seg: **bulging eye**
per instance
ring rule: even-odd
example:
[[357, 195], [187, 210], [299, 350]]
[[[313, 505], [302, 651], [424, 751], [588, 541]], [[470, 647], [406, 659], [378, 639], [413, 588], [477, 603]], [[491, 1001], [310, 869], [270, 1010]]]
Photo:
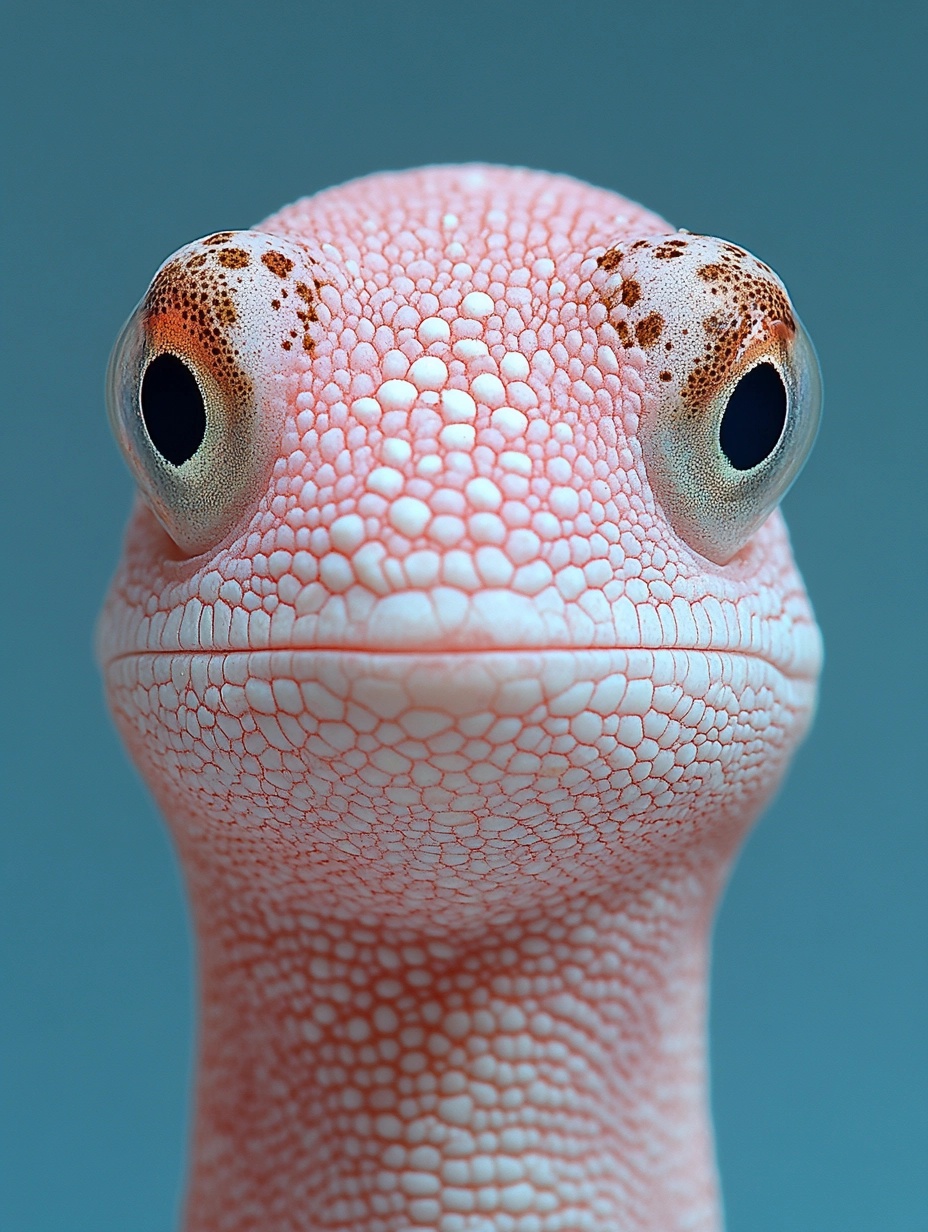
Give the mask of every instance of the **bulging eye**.
[[107, 404], [111, 426], [146, 502], [176, 544], [189, 555], [207, 551], [237, 527], [265, 493], [278, 446], [287, 404], [286, 375], [296, 375], [313, 350], [319, 284], [304, 248], [280, 237], [256, 232], [226, 232], [190, 244], [168, 260], [157, 273], [144, 299], [126, 323], [112, 354], [107, 379]]
[[648, 387], [639, 424], [639, 435], [650, 486], [676, 532], [694, 549], [719, 565], [729, 562], [773, 511], [801, 469], [814, 443], [821, 411], [821, 380], [815, 351], [776, 274], [748, 253], [725, 241], [683, 233], [640, 239], [610, 250], [598, 260], [604, 277], [599, 289], [623, 346], [641, 346], [648, 359]]

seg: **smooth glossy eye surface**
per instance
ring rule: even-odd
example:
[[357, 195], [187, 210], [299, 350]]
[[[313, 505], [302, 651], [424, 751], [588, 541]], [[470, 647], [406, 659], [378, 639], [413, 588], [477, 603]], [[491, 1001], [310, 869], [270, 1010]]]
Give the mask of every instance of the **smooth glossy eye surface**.
[[623, 346], [639, 346], [647, 356], [650, 394], [644, 398], [638, 433], [651, 488], [675, 530], [688, 545], [717, 564], [726, 564], [747, 542], [780, 501], [807, 458], [816, 434], [821, 410], [821, 383], [816, 355], [779, 279], [768, 267], [735, 245], [709, 237], [681, 233], [645, 238], [608, 250], [598, 261], [605, 278], [598, 289]]
[[225, 232], [190, 244], [164, 263], [116, 342], [107, 377], [107, 407], [113, 430], [146, 501], [176, 545], [189, 554], [204, 552], [235, 529], [266, 492], [287, 405], [283, 379], [312, 349], [318, 299], [317, 285], [306, 250], [287, 239], [258, 232]]

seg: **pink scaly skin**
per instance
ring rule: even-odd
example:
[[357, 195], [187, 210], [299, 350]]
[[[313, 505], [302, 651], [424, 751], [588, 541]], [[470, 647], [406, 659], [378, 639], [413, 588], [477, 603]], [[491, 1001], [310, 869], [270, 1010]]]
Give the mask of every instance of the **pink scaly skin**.
[[[718, 1230], [721, 1222], [706, 1093], [705, 1024], [708, 943], [715, 902], [741, 838], [773, 793], [812, 716], [820, 640], [776, 504], [812, 444], [818, 401], [815, 358], [776, 275], [733, 244], [676, 231], [637, 205], [564, 176], [468, 166], [372, 177], [294, 204], [249, 232], [221, 233], [185, 247], [162, 267], [118, 343], [109, 375], [110, 417], [142, 492], [100, 626], [99, 647], [110, 703], [123, 737], [169, 822], [187, 878], [199, 948], [201, 1012], [193, 1161], [183, 1226], [190, 1232], [661, 1232]], [[758, 368], [785, 412], [748, 466], [719, 438], [736, 386]]]

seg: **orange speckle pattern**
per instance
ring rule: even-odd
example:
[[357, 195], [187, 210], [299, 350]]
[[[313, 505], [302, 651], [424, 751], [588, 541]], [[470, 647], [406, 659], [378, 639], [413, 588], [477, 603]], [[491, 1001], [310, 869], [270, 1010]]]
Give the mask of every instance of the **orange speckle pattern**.
[[247, 267], [250, 261], [249, 255], [247, 251], [241, 248], [228, 247], [220, 250], [217, 258], [220, 264], [225, 267], [231, 269], [241, 269]]
[[670, 375], [679, 382], [683, 406], [690, 415], [699, 414], [728, 378], [734, 366], [750, 348], [773, 344], [778, 348], [795, 337], [796, 323], [785, 290], [770, 268], [736, 245], [690, 234], [634, 241], [626, 256], [615, 246], [598, 258], [599, 279], [597, 289], [625, 345], [633, 338], [642, 349], [651, 350], [664, 334], [665, 316], [654, 309], [663, 305], [668, 320], [686, 322], [665, 349], [677, 347], [679, 372]]
[[278, 251], [272, 250], [263, 254], [261, 258], [264, 265], [279, 277], [283, 279], [287, 278], [294, 268], [294, 262]]

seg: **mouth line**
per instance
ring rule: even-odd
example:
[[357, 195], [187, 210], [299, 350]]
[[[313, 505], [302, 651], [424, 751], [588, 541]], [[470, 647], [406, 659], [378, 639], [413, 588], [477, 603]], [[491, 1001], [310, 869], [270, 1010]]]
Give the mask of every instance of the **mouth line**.
[[721, 654], [760, 662], [776, 671], [784, 678], [794, 682], [813, 683], [819, 678], [819, 668], [806, 672], [791, 672], [781, 663], [756, 651], [737, 647], [714, 646], [700, 647], [671, 644], [658, 646], [630, 645], [602, 646], [504, 646], [444, 649], [433, 647], [412, 649], [399, 647], [378, 648], [338, 645], [255, 647], [236, 648], [146, 649], [124, 651], [100, 660], [103, 671], [121, 661], [161, 656], [212, 657], [227, 657], [233, 655], [337, 655], [363, 655], [417, 659], [460, 658], [465, 657], [484, 658], [515, 655], [533, 657], [556, 654], [580, 655], [643, 651], [655, 654], [661, 652], [678, 652], [698, 655]]

